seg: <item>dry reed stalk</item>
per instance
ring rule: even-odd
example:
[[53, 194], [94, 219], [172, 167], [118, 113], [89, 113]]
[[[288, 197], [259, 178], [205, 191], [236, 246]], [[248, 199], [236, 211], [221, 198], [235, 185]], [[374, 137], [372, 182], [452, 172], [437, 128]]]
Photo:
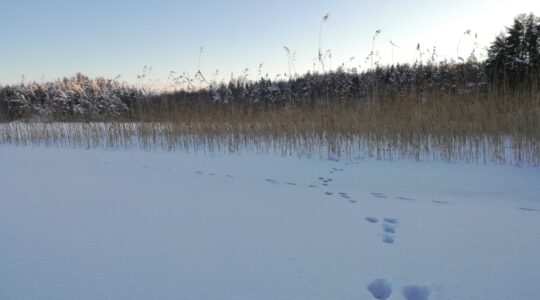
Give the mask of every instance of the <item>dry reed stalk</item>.
[[505, 97], [494, 95], [489, 99], [477, 99], [469, 97], [441, 96], [420, 101], [413, 97], [404, 97], [394, 101], [377, 101], [361, 102], [339, 101], [312, 104], [306, 103], [266, 107], [254, 105], [218, 105], [204, 106], [184, 104], [144, 108], [140, 115], [129, 122], [85, 123], [0, 123], [0, 142], [25, 145], [36, 144], [70, 146], [155, 149], [235, 152], [250, 148], [260, 152], [273, 151], [286, 155], [333, 156], [348, 158], [358, 157], [388, 159], [408, 158], [421, 159], [435, 159], [448, 161], [463, 160], [478, 162], [494, 161], [504, 163], [540, 165], [540, 95]]

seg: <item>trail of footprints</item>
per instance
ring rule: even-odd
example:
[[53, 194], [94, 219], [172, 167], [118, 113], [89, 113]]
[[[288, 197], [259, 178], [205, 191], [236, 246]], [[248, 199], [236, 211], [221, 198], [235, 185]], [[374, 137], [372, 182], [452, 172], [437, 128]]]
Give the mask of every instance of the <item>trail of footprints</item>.
[[[382, 228], [382, 242], [386, 243], [387, 244], [393, 244], [395, 240], [395, 236], [397, 231], [397, 227], [399, 223], [397, 219], [395, 218], [384, 218], [383, 220], [381, 230]], [[376, 218], [371, 216], [365, 218], [366, 221], [372, 224], [376, 224], [380, 221]]]
[[[386, 279], [381, 278], [375, 280], [366, 286], [366, 288], [371, 294], [375, 299], [384, 300], [388, 299], [392, 294], [392, 287], [391, 282]], [[430, 288], [426, 286], [412, 285], [407, 285], [402, 290], [402, 296], [407, 300], [428, 300], [431, 293]]]
[[[367, 286], [366, 288], [375, 299], [384, 300], [388, 299], [392, 294], [392, 286], [389, 280], [383, 279], [376, 279]], [[397, 228], [399, 223], [398, 219], [389, 217], [384, 217], [381, 222], [380, 232], [382, 237], [381, 241], [386, 244], [394, 244], [397, 233]], [[402, 296], [407, 300], [428, 300], [431, 293], [430, 289], [426, 286], [410, 285], [402, 288]], [[309, 188], [330, 187], [333, 182], [333, 178], [321, 176], [317, 178], [319, 185], [315, 184], [308, 185]], [[327, 196], [332, 196], [336, 195], [352, 203], [358, 203], [346, 192], [341, 192], [335, 193], [332, 191], [326, 190], [322, 193]], [[290, 186], [300, 186], [296, 183], [291, 181], [281, 181], [271, 178], [266, 178], [265, 181], [271, 184], [282, 184]], [[374, 198], [381, 199], [387, 199], [391, 197], [385, 193], [373, 192], [369, 194]], [[378, 224], [380, 219], [370, 216], [364, 219], [371, 224]], [[214, 173], [205, 173], [198, 170], [194, 172], [199, 175], [218, 176]], [[403, 197], [399, 196], [394, 199], [409, 201], [414, 201], [414, 198]], [[333, 168], [328, 172], [331, 174], [345, 170], [343, 169]], [[438, 204], [448, 204], [448, 202], [442, 201], [432, 201]], [[234, 176], [227, 174], [225, 177], [234, 178]], [[525, 207], [520, 209], [529, 211]]]
[[[380, 224], [380, 231], [381, 241], [386, 244], [394, 244], [396, 239], [397, 230], [399, 223], [398, 219], [386, 217], [380, 221], [377, 217], [369, 216], [364, 219], [371, 224]], [[312, 189], [323, 188], [322, 193], [326, 196], [337, 196], [351, 203], [358, 203], [348, 192], [336, 192], [329, 190], [334, 180], [333, 178], [321, 176], [317, 178], [318, 184], [310, 184], [306, 186]], [[389, 299], [392, 294], [392, 284], [386, 279], [376, 279], [365, 287], [375, 299], [384, 300]], [[402, 288], [401, 293], [405, 300], [429, 300], [431, 293], [429, 286], [412, 285], [408, 285]], [[371, 192], [370, 196], [375, 199], [394, 199], [406, 201], [415, 201], [415, 198], [399, 196], [392, 197], [387, 194], [379, 192]], [[271, 184], [278, 184], [301, 187], [301, 185], [291, 181], [281, 181], [271, 178], [266, 178], [265, 181]], [[516, 208], [525, 212], [535, 212], [539, 211], [538, 209], [523, 207]], [[447, 201], [433, 200], [432, 203], [440, 205], [447, 205], [452, 203]], [[345, 170], [342, 168], [332, 168], [328, 174], [335, 174]], [[198, 170], [194, 172], [199, 175], [218, 176], [216, 173], [205, 173]], [[227, 174], [223, 176], [234, 179], [234, 175]]]
[[[346, 192], [336, 192], [327, 190], [322, 193], [327, 196], [332, 196], [336, 195], [346, 200], [350, 203], [358, 203], [351, 195]], [[326, 188], [330, 187], [334, 179], [330, 177], [321, 177], [323, 176], [317, 178], [320, 184], [320, 186], [316, 184], [309, 184], [308, 188], [320, 188], [321, 186]], [[102, 161], [98, 158], [93, 156], [87, 155], [84, 159], [96, 165], [107, 165], [112, 164], [115, 162]], [[143, 169], [150, 170], [160, 170], [173, 171], [170, 167], [163, 168], [146, 164], [141, 166]], [[380, 199], [387, 199], [391, 198], [388, 194], [377, 192], [371, 192], [370, 194], [373, 198]], [[515, 209], [525, 212], [539, 212], [540, 209], [528, 207], [518, 207]], [[196, 175], [221, 176], [212, 172], [205, 173], [200, 170], [195, 170]], [[329, 170], [329, 174], [335, 174], [346, 169], [334, 167]], [[440, 205], [447, 205], [452, 203], [448, 201], [431, 200], [432, 203]], [[397, 196], [393, 198], [395, 199], [407, 201], [415, 201], [416, 199], [408, 197]], [[280, 184], [278, 180], [267, 178], [266, 182], [274, 184]], [[288, 181], [283, 183], [290, 186], [299, 186], [297, 183]], [[359, 164], [359, 162], [346, 162], [345, 166], [355, 165]], [[235, 176], [227, 174], [222, 175], [228, 178], [234, 178]], [[115, 165], [120, 165], [120, 163], [116, 161]]]
[[[333, 178], [327, 177], [322, 177], [322, 176], [317, 178], [321, 185], [325, 187], [330, 187], [333, 181]], [[353, 199], [347, 192], [338, 192], [337, 191], [337, 195], [343, 199], [348, 200], [348, 202], [353, 203], [357, 203], [357, 200]], [[333, 167], [329, 172], [330, 174], [334, 174], [346, 170], [343, 168], [337, 168]], [[331, 196], [336, 195], [336, 193], [332, 191], [325, 191], [324, 194], [328, 196]]]
[[229, 178], [234, 178], [234, 176], [230, 174], [219, 175], [215, 173], [211, 172], [206, 173], [206, 174], [203, 171], [197, 170], [196, 169], [195, 174], [200, 175], [204, 175], [213, 176], [211, 177], [217, 176], [221, 176]]
[[[313, 189], [319, 188], [323, 189], [322, 193], [326, 196], [336, 196], [348, 201], [348, 202], [353, 204], [358, 203], [348, 192], [342, 191], [336, 192], [330, 189], [334, 182], [334, 178], [330, 177], [320, 176], [317, 179], [318, 184], [310, 184], [306, 186]], [[415, 201], [416, 199], [408, 197], [399, 196], [391, 197], [387, 194], [379, 192], [371, 192], [370, 194], [372, 198], [379, 199], [388, 199], [392, 198], [400, 200], [409, 201]], [[281, 184], [290, 186], [294, 186], [303, 187], [296, 182], [290, 181], [280, 181], [276, 179], [272, 178], [266, 178], [265, 181], [271, 184]], [[200, 170], [196, 170], [195, 173], [198, 175], [219, 176], [218, 174], [211, 172], [206, 173]], [[334, 167], [329, 170], [329, 174], [335, 174], [343, 171], [346, 169]], [[434, 200], [433, 203], [438, 204], [450, 204], [450, 202]], [[234, 175], [227, 174], [223, 176], [230, 178], [234, 178]], [[519, 208], [520, 210], [535, 211], [531, 209], [523, 208]], [[148, 168], [148, 165], [143, 167]]]
[[[399, 223], [398, 219], [387, 217], [380, 221], [377, 217], [369, 216], [364, 219], [370, 223], [375, 225], [380, 223], [380, 231], [381, 241], [386, 244], [394, 244], [396, 239], [397, 230]], [[334, 180], [332, 177], [327, 177], [321, 176], [317, 178], [317, 184], [310, 184], [306, 186], [312, 189], [323, 188], [322, 193], [326, 196], [337, 196], [351, 203], [358, 203], [349, 193], [342, 191], [336, 193], [330, 189]], [[392, 284], [386, 279], [376, 279], [365, 287], [375, 299], [384, 300], [389, 299], [392, 294]], [[404, 299], [409, 300], [429, 300], [431, 293], [430, 288], [426, 286], [414, 285], [409, 285], [402, 288], [401, 293]], [[387, 194], [379, 192], [371, 192], [370, 196], [375, 199], [394, 199], [406, 201], [415, 201], [415, 198], [399, 196], [392, 197]], [[271, 178], [266, 178], [265, 181], [270, 184], [302, 187], [293, 181], [281, 181]], [[526, 212], [534, 212], [538, 211], [537, 209], [525, 207], [518, 207], [519, 210]], [[335, 174], [345, 170], [342, 168], [332, 168], [328, 174]], [[198, 170], [194, 172], [198, 175], [219, 176], [215, 173], [205, 173]], [[433, 200], [432, 203], [440, 205], [447, 205], [451, 202], [438, 200]], [[225, 177], [234, 179], [234, 175], [226, 174]]]
[[[321, 176], [317, 178], [319, 185], [315, 184], [310, 184], [306, 186], [314, 189], [317, 188], [330, 188], [335, 179]], [[327, 190], [322, 193], [327, 196], [337, 196], [353, 204], [358, 203], [349, 193], [341, 191], [342, 192], [336, 192], [329, 190]], [[371, 192], [370, 194], [373, 198], [380, 199], [388, 199], [392, 198], [407, 201], [415, 201], [415, 198], [399, 196], [391, 197], [387, 194], [379, 192]], [[290, 181], [281, 182], [275, 179], [270, 178], [266, 178], [265, 181], [272, 184], [283, 184], [291, 186], [300, 186], [297, 183]], [[229, 178], [235, 178], [235, 176], [228, 174], [221, 175], [211, 172], [206, 173], [200, 170], [194, 170], [195, 174], [199, 175], [216, 176], [223, 176]], [[163, 169], [167, 171], [172, 171], [171, 167], [164, 168], [148, 165], [142, 165], [142, 169], [149, 169], [156, 170]], [[528, 212], [536, 212], [540, 211], [539, 209], [527, 207], [517, 207], [518, 210]], [[344, 171], [344, 168], [333, 167], [333, 168], [329, 170], [329, 174], [335, 174]], [[87, 157], [86, 160], [97, 164], [101, 163], [98, 158], [92, 157]], [[449, 201], [433, 200], [432, 203], [437, 204], [446, 205], [451, 204]], [[346, 166], [358, 164], [358, 161], [353, 163], [345, 163]], [[102, 162], [105, 165], [110, 163], [108, 162]]]
[[[351, 203], [358, 203], [348, 192], [336, 192], [329, 190], [334, 180], [333, 178], [321, 176], [317, 178], [318, 184], [310, 184], [306, 186], [312, 189], [323, 188], [324, 190], [322, 193], [327, 196], [337, 196]], [[392, 286], [389, 280], [383, 279], [376, 279], [365, 287], [375, 299], [384, 300], [388, 299], [392, 294]], [[386, 244], [394, 244], [396, 239], [397, 230], [399, 223], [398, 219], [386, 217], [380, 223], [380, 229], [381, 241]], [[431, 293], [430, 288], [426, 286], [412, 285], [408, 285], [403, 288], [401, 293], [405, 300], [428, 300]], [[405, 201], [414, 201], [417, 199], [401, 196], [391, 197], [387, 194], [379, 192], [371, 192], [370, 196], [376, 199], [388, 199], [392, 198]], [[265, 181], [271, 184], [281, 184], [289, 186], [301, 186], [294, 182], [290, 181], [281, 181], [271, 178], [266, 178]], [[221, 175], [211, 172], [206, 173], [200, 170], [196, 170], [194, 174], [201, 175], [205, 175], [213, 177], [218, 176], [223, 176], [229, 178], [236, 178], [230, 174]], [[379, 224], [379, 219], [373, 216], [369, 216], [364, 219], [371, 224]], [[535, 212], [539, 211], [538, 209], [523, 207], [518, 207], [519, 210], [526, 212]], [[328, 174], [335, 174], [345, 170], [342, 168], [332, 168]], [[451, 203], [447, 201], [434, 200], [430, 202], [435, 204], [446, 205]], [[144, 164], [143, 168], [148, 169], [157, 169]]]
[[[324, 191], [323, 194], [327, 196], [332, 196], [337, 195], [351, 203], [357, 203], [357, 200], [353, 199], [351, 195], [346, 192], [340, 192], [336, 193], [332, 191]], [[387, 224], [383, 226], [383, 231], [387, 234], [395, 234], [395, 228], [398, 223], [392, 223], [392, 219], [384, 219]], [[333, 178], [320, 176], [316, 179], [320, 182], [320, 185], [328, 188], [334, 180]], [[272, 184], [283, 184], [291, 186], [299, 186], [297, 183], [289, 181], [281, 182], [272, 178], [266, 178], [265, 181]], [[371, 192], [370, 194], [373, 198], [382, 199], [388, 199], [392, 198], [388, 194], [377, 192]], [[538, 209], [523, 207], [519, 207], [516, 209], [527, 212], [535, 212], [539, 211]], [[397, 196], [393, 199], [408, 201], [414, 201], [417, 199], [409, 197]], [[346, 170], [343, 168], [332, 168], [328, 173], [333, 174]], [[386, 236], [382, 239], [386, 243], [394, 243], [394, 237]], [[432, 203], [446, 205], [451, 204], [449, 201], [433, 200]], [[379, 221], [375, 218], [369, 217], [365, 219], [371, 223], [376, 223]], [[309, 183], [308, 188], [319, 188], [319, 185]], [[198, 175], [204, 175], [206, 174], [198, 169], [194, 172]], [[230, 178], [234, 178], [234, 176], [226, 173], [225, 177]], [[205, 175], [214, 176], [218, 175], [214, 173], [208, 173]], [[143, 167], [148, 168], [148, 165]], [[170, 171], [170, 168], [166, 169]]]
[[[317, 178], [319, 185], [315, 184], [310, 184], [306, 186], [314, 189], [324, 187], [325, 189], [330, 188], [335, 179], [321, 176]], [[358, 202], [351, 195], [346, 192], [336, 192], [327, 190], [322, 193], [327, 196], [337, 196], [353, 204]], [[370, 192], [370, 196], [376, 199], [388, 199], [392, 198], [407, 201], [415, 201], [415, 198], [399, 196], [392, 197], [387, 194], [379, 192]], [[86, 160], [96, 165], [108, 165], [112, 163], [108, 161], [101, 161], [99, 158], [91, 156], [86, 156]], [[211, 172], [206, 173], [200, 170], [194, 170], [195, 174], [200, 175], [205, 175], [213, 177], [223, 176], [229, 178], [235, 178], [235, 176], [228, 174], [221, 175]], [[301, 186], [296, 183], [291, 181], [280, 182], [276, 179], [268, 178], [265, 181], [272, 184], [283, 184], [291, 186]], [[141, 166], [143, 169], [150, 170], [160, 170], [173, 171], [170, 167], [163, 168], [146, 164]], [[525, 212], [539, 212], [540, 209], [528, 207], [518, 207], [515, 209]], [[333, 167], [333, 168], [329, 170], [329, 174], [335, 174], [344, 171], [344, 168]], [[437, 200], [431, 200], [432, 203], [440, 205], [448, 205], [452, 202]], [[347, 162], [346, 166], [358, 164], [358, 162]], [[116, 165], [121, 164], [117, 162]]]

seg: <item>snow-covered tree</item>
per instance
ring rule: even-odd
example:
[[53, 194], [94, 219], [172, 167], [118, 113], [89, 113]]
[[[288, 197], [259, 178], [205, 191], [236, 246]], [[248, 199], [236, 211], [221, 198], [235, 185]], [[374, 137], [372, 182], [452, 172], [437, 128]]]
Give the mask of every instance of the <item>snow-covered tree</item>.
[[527, 15], [521, 14], [514, 19], [513, 25], [507, 28], [505, 33], [501, 33], [492, 44], [488, 51], [487, 68], [490, 79], [499, 84], [508, 84], [510, 88], [515, 88], [524, 84], [534, 83], [540, 74], [540, 18], [532, 14]]

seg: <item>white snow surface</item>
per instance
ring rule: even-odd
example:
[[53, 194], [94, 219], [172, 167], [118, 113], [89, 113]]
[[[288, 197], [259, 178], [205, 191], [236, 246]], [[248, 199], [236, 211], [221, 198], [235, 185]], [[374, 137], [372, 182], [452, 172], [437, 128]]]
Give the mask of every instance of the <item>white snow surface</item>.
[[337, 161], [276, 156], [268, 154], [217, 155], [176, 152], [147, 152], [135, 150], [97, 150], [8, 146], [0, 145], [0, 299], [357, 299], [375, 299], [366, 287], [378, 278], [393, 289], [389, 299], [417, 299], [540, 300], [540, 168], [504, 165], [451, 164], [442, 162], [387, 161]]

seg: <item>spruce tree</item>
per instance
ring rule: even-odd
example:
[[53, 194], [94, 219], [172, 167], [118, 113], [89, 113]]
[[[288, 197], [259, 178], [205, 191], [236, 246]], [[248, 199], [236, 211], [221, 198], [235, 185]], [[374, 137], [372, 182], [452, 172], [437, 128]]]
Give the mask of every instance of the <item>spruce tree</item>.
[[506, 34], [499, 34], [488, 50], [488, 57], [486, 64], [489, 77], [494, 84], [499, 85], [504, 84], [514, 89], [525, 84], [532, 84], [537, 86], [540, 75], [540, 19], [532, 14], [527, 15], [521, 14], [515, 18], [512, 26], [506, 28]]

